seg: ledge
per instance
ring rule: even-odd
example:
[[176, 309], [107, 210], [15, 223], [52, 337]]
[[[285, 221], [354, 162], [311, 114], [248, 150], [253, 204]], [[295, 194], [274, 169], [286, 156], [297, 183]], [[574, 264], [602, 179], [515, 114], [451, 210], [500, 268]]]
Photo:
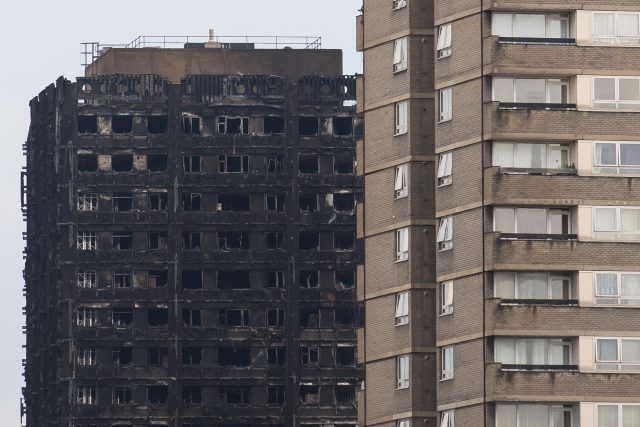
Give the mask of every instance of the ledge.
[[524, 44], [547, 45], [576, 45], [576, 39], [572, 38], [540, 38], [518, 37], [500, 37], [498, 41], [499, 44]]
[[498, 171], [498, 175], [526, 175], [549, 176], [577, 176], [577, 169], [571, 168], [552, 169], [546, 168], [526, 168], [504, 167], [499, 167]]
[[577, 234], [539, 234], [517, 233], [499, 233], [499, 240], [533, 240], [556, 241], [577, 241], [578, 239]]
[[532, 103], [510, 102], [499, 102], [499, 110], [541, 110], [572, 111], [577, 111], [577, 104], [567, 104], [545, 103]]
[[501, 364], [501, 370], [504, 372], [518, 371], [535, 372], [578, 372], [580, 368], [576, 365], [531, 365], [509, 364]]
[[579, 307], [579, 300], [570, 299], [564, 300], [544, 299], [500, 299], [500, 306], [574, 306]]

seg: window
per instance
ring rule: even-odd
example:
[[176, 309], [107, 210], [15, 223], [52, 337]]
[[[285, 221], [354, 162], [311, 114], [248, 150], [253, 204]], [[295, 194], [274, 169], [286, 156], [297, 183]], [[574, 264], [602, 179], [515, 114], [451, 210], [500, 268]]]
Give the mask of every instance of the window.
[[283, 134], [285, 129], [285, 122], [284, 117], [278, 116], [265, 116], [263, 120], [264, 128], [264, 133], [268, 135], [277, 134]]
[[249, 238], [248, 233], [244, 232], [224, 231], [219, 231], [218, 234], [218, 248], [221, 250], [228, 250], [249, 249]]
[[112, 350], [112, 361], [115, 366], [125, 366], [133, 364], [133, 347], [117, 347]]
[[595, 109], [608, 110], [640, 110], [640, 77], [593, 77], [593, 92], [592, 107]]
[[601, 44], [636, 45], [640, 45], [640, 14], [636, 12], [593, 12], [592, 17], [592, 41], [597, 44]]
[[150, 250], [166, 250], [168, 247], [168, 231], [153, 231], [148, 233], [148, 246]]
[[131, 404], [133, 400], [132, 389], [131, 387], [114, 387], [112, 395], [112, 404], [117, 405], [122, 405]]
[[409, 355], [404, 355], [396, 358], [396, 374], [397, 380], [396, 385], [396, 389], [401, 389], [408, 388], [410, 383], [409, 374], [410, 364], [410, 360]]
[[303, 366], [318, 366], [319, 358], [319, 347], [313, 347], [301, 346], [300, 352], [301, 364]]
[[272, 156], [265, 156], [265, 164], [267, 173], [274, 173], [279, 174], [283, 173], [284, 169], [284, 157], [280, 155], [276, 155]]
[[301, 288], [317, 288], [319, 285], [319, 272], [316, 270], [300, 270], [299, 275], [299, 284]]
[[182, 207], [185, 212], [197, 211], [201, 211], [201, 200], [202, 198], [200, 193], [182, 193]]
[[77, 312], [77, 318], [76, 322], [77, 326], [86, 327], [90, 327], [97, 326], [97, 313], [95, 308], [78, 307]]
[[147, 156], [148, 168], [149, 172], [159, 172], [166, 171], [168, 166], [168, 158], [166, 154], [150, 154]]
[[595, 284], [595, 304], [622, 305], [640, 305], [640, 273], [614, 272], [597, 272], [594, 274]]
[[181, 275], [182, 281], [181, 280], [182, 289], [202, 289], [203, 285], [203, 277], [202, 270], [183, 270]]
[[97, 171], [98, 167], [98, 158], [96, 154], [79, 154], [77, 162], [77, 168], [79, 172], [93, 172]]
[[635, 371], [640, 371], [640, 339], [612, 338], [596, 338], [596, 370]]
[[168, 348], [164, 347], [149, 347], [147, 350], [147, 360], [149, 366], [162, 366], [166, 367], [168, 362]]
[[201, 122], [200, 117], [188, 114], [183, 114], [182, 119], [182, 128], [184, 134], [201, 134]]
[[453, 313], [453, 281], [447, 281], [441, 283], [440, 287], [441, 293], [440, 291], [441, 299], [441, 315], [447, 315]]
[[129, 231], [117, 231], [112, 233], [112, 250], [128, 250], [132, 249], [133, 243], [133, 233]]
[[620, 142], [598, 141], [594, 143], [594, 165], [593, 172], [604, 174], [640, 174], [640, 142]]
[[227, 387], [223, 388], [220, 388], [219, 398], [220, 402], [228, 404], [237, 405], [247, 405], [251, 403], [251, 389], [248, 387]]
[[78, 115], [78, 134], [94, 134], [98, 132], [98, 116], [90, 116]]
[[220, 194], [220, 192], [217, 196], [217, 205], [216, 210], [221, 211], [229, 211], [246, 212], [251, 210], [250, 201], [250, 194]]
[[493, 77], [493, 101], [505, 103], [544, 104], [567, 104], [569, 97], [569, 82], [565, 79], [524, 78], [523, 78]]
[[396, 166], [395, 171], [395, 185], [394, 183], [395, 197], [397, 199], [407, 197], [408, 193], [408, 164], [403, 164], [405, 165]]
[[403, 8], [405, 8], [407, 5], [407, 0], [392, 0], [393, 10], [397, 10]]
[[300, 154], [298, 160], [298, 169], [300, 174], [317, 174], [319, 171], [319, 157], [316, 155], [306, 155]]
[[166, 211], [167, 207], [168, 196], [167, 193], [149, 193], [148, 196], [148, 205], [149, 211]]
[[133, 155], [125, 154], [112, 154], [111, 157], [111, 170], [114, 172], [132, 172], [134, 163], [133, 159]]
[[524, 208], [500, 207], [495, 207], [493, 211], [494, 213], [494, 231], [504, 233], [532, 234], [553, 235], [565, 235], [571, 233], [571, 209]]
[[188, 250], [196, 250], [201, 248], [201, 232], [196, 232], [182, 231], [182, 245], [183, 249]]
[[284, 245], [284, 233], [278, 232], [272, 232], [266, 233], [265, 240], [265, 245], [266, 249], [273, 250], [283, 249]]
[[452, 27], [452, 23], [442, 25], [438, 28], [437, 39], [437, 57], [438, 59], [450, 56], [452, 52], [452, 39], [451, 35]]
[[267, 309], [267, 327], [283, 327], [286, 321], [285, 314], [285, 309], [275, 308], [273, 309]]
[[452, 152], [448, 152], [439, 155], [438, 173], [437, 172], [438, 184], [439, 187], [450, 185], [452, 182]]
[[84, 289], [92, 288], [96, 288], [97, 284], [96, 283], [96, 272], [87, 270], [79, 270], [77, 273], [77, 286], [80, 288], [86, 288]]
[[182, 347], [182, 365], [200, 365], [202, 360], [202, 347]]
[[405, 325], [409, 323], [409, 303], [410, 293], [407, 291], [396, 294], [396, 305], [395, 322], [396, 326]]
[[268, 365], [283, 366], [286, 362], [286, 347], [280, 346], [275, 346], [273, 347], [268, 347], [267, 356], [267, 361]]
[[182, 308], [182, 322], [183, 326], [190, 327], [201, 327], [201, 310], [192, 308]]
[[494, 272], [494, 294], [497, 298], [508, 299], [541, 300], [566, 300], [571, 298], [571, 280], [570, 275], [559, 273], [529, 272]]
[[168, 270], [149, 270], [147, 273], [147, 287], [151, 289], [158, 288], [162, 288], [167, 285], [168, 277]]
[[454, 378], [454, 347], [452, 346], [442, 347], [441, 354], [442, 357], [441, 362], [441, 380], [448, 380]]
[[454, 410], [451, 410], [447, 411], [443, 411], [441, 414], [441, 418], [440, 427], [455, 427], [455, 425]]
[[219, 309], [218, 316], [219, 324], [224, 326], [239, 327], [246, 327], [250, 326], [251, 318], [249, 309]]
[[77, 390], [76, 399], [78, 405], [97, 405], [96, 396], [96, 386], [78, 386]]
[[612, 207], [594, 207], [594, 237], [598, 240], [640, 240], [640, 208]]
[[447, 88], [439, 90], [439, 122], [443, 122], [448, 121], [452, 119], [452, 88]]
[[121, 134], [130, 133], [133, 131], [133, 116], [112, 116], [112, 131], [117, 134]]
[[494, 354], [495, 362], [504, 364], [517, 365], [557, 365], [564, 366], [572, 364], [572, 344], [570, 339], [555, 338], [551, 339], [543, 338], [522, 338], [496, 337], [494, 342], [495, 350]]
[[267, 401], [268, 405], [283, 405], [285, 400], [285, 386], [269, 386], [267, 389]]
[[408, 129], [408, 101], [403, 101], [395, 104], [395, 135], [407, 134]]
[[131, 275], [131, 271], [115, 271], [113, 275], [113, 284], [114, 288], [131, 288], [132, 286]]
[[183, 157], [183, 171], [186, 173], [201, 173], [201, 157], [197, 155], [188, 155]]
[[168, 117], [165, 115], [161, 115], [157, 116], [147, 116], [147, 129], [150, 134], [161, 134], [167, 132], [168, 122]]
[[88, 250], [97, 250], [97, 238], [95, 232], [83, 231], [78, 231], [77, 240], [77, 249], [85, 251]]
[[302, 405], [318, 405], [320, 402], [320, 388], [318, 385], [314, 385], [309, 383], [301, 383], [300, 388], [300, 399]]
[[396, 261], [398, 262], [408, 260], [409, 252], [409, 228], [404, 228], [396, 230]]
[[197, 385], [183, 385], [182, 390], [182, 397], [183, 403], [188, 404], [186, 405], [193, 404], [200, 404], [202, 400], [202, 391], [201, 386]]
[[285, 206], [285, 199], [284, 194], [265, 194], [265, 208], [266, 212], [284, 212]]
[[96, 350], [93, 348], [79, 348], [77, 352], [77, 361], [78, 365], [83, 366], [96, 366]]
[[233, 134], [237, 135], [241, 134], [244, 135], [248, 134], [249, 130], [249, 117], [230, 117], [222, 116], [217, 118], [217, 129], [219, 134]]
[[93, 193], [79, 193], [77, 199], [77, 211], [97, 211], [97, 194]]
[[569, 38], [569, 14], [544, 14], [522, 13], [492, 13], [492, 35], [509, 38], [520, 38], [537, 39], [541, 38], [554, 39], [564, 39]]
[[401, 419], [403, 420], [398, 420], [396, 424], [396, 427], [411, 427], [411, 420], [409, 419]]
[[132, 193], [114, 193], [112, 196], [112, 208], [114, 212], [127, 212], [132, 210], [133, 202]]
[[443, 251], [449, 250], [453, 248], [453, 242], [452, 238], [453, 232], [453, 219], [452, 215], [447, 217], [444, 217], [439, 220], [438, 235], [437, 234], [438, 250]]
[[155, 386], [147, 386], [147, 395], [148, 403], [153, 404], [166, 404], [168, 399], [168, 386], [164, 385], [159, 385]]
[[570, 167], [570, 149], [569, 144], [558, 144], [507, 142], [494, 142], [492, 152], [492, 162], [493, 166], [497, 166], [510, 168], [557, 169]]
[[124, 326], [128, 326], [132, 325], [133, 321], [133, 310], [129, 308], [114, 308], [112, 311], [112, 325], [121, 327]]
[[572, 427], [572, 409], [571, 405], [554, 405], [532, 404], [508, 404], [498, 403], [495, 407], [495, 411], [496, 427], [534, 426], [539, 427]]
[[284, 288], [285, 282], [284, 275], [284, 271], [267, 271], [267, 288]]
[[597, 407], [597, 427], [640, 427], [640, 405], [622, 404], [599, 404]]
[[408, 37], [403, 37], [405, 38], [398, 39], [394, 41], [393, 60], [393, 71], [396, 72], [402, 71], [407, 69], [407, 51]]
[[249, 173], [249, 156], [243, 155], [222, 155], [218, 157], [218, 173]]

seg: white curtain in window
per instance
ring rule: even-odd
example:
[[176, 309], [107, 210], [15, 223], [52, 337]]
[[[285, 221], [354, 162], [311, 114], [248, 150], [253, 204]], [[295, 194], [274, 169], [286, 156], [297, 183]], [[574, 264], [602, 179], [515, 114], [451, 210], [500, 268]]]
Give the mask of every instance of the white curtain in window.
[[451, 46], [451, 24], [445, 24], [440, 26], [438, 30], [437, 50], [441, 50], [447, 48]]
[[514, 83], [514, 78], [504, 78], [494, 77], [492, 81], [493, 91], [493, 101], [506, 102], [515, 102]]
[[495, 362], [499, 363], [508, 364], [516, 364], [516, 359], [515, 338], [504, 338], [500, 337], [495, 339]]
[[610, 362], [614, 362], [618, 361], [618, 356], [617, 339], [597, 339], [597, 360], [600, 361]]
[[450, 412], [446, 411], [442, 413], [441, 427], [449, 427], [449, 413]]
[[516, 102], [521, 103], [546, 103], [546, 79], [515, 79], [515, 94]]
[[402, 64], [406, 61], [407, 39], [405, 38], [395, 40], [394, 45], [394, 64]]
[[445, 153], [439, 156], [438, 178], [442, 178], [451, 175], [452, 169], [452, 153], [451, 152]]
[[450, 346], [448, 347], [444, 347], [442, 350], [442, 371], [445, 372], [445, 371], [449, 372], [453, 371], [454, 366], [453, 365], [453, 348], [454, 347]]
[[544, 14], [516, 14], [515, 18], [514, 37], [533, 38], [544, 38], [546, 35], [546, 18]]
[[493, 166], [510, 167], [514, 167], [514, 144], [510, 143], [502, 143], [494, 142], [493, 147], [492, 160]]
[[548, 299], [548, 274], [530, 273], [519, 273], [517, 276], [517, 297], [520, 299]]
[[402, 165], [397, 167], [396, 166], [395, 188], [396, 191], [401, 190], [407, 187], [406, 183], [406, 179], [407, 165]]
[[620, 165], [631, 166], [640, 166], [640, 144], [630, 144], [620, 143]]
[[516, 220], [517, 224], [516, 233], [535, 234], [547, 234], [547, 209], [531, 208], [516, 208]]
[[549, 427], [549, 406], [543, 405], [518, 405], [518, 427]]
[[449, 120], [452, 116], [452, 88], [440, 89], [440, 112], [441, 120]]
[[438, 242], [448, 241], [452, 240], [452, 217], [446, 217], [440, 219], [440, 223], [439, 228], [437, 239]]
[[499, 272], [494, 274], [494, 282], [495, 296], [499, 298], [508, 299], [515, 299], [515, 273]]
[[496, 207], [493, 209], [494, 221], [494, 231], [505, 233], [515, 233], [515, 210], [512, 208]]
[[621, 343], [621, 360], [624, 364], [626, 362], [635, 363], [640, 363], [640, 340], [632, 339], [623, 339]]
[[617, 231], [616, 208], [595, 208], [595, 231]]
[[618, 17], [619, 21], [618, 34], [621, 36], [636, 36], [640, 35], [639, 15], [636, 13], [620, 13]]
[[402, 356], [398, 358], [398, 380], [408, 380], [409, 378], [409, 357], [407, 356]]
[[622, 101], [637, 101], [631, 105], [637, 105], [637, 102], [640, 101], [640, 79], [636, 78], [618, 78], [619, 94], [618, 98]]
[[640, 427], [640, 406], [636, 405], [622, 405], [622, 427]]
[[444, 294], [443, 301], [443, 306], [451, 306], [453, 303], [453, 282], [449, 281], [447, 282], [443, 282], [442, 286], [443, 296]]
[[497, 404], [495, 408], [496, 427], [517, 427], [517, 406], [509, 404]]
[[527, 168], [542, 168], [546, 167], [546, 144], [541, 144], [518, 143], [514, 145], [514, 167]]
[[617, 165], [616, 156], [616, 144], [610, 143], [596, 143], [596, 154], [595, 165]]
[[617, 276], [615, 273], [596, 273], [596, 292], [598, 296], [614, 296], [618, 295], [618, 291]]
[[618, 405], [598, 405], [598, 414], [597, 418], [598, 422], [597, 427], [618, 427]]
[[629, 297], [640, 297], [640, 274], [621, 274], [621, 290], [622, 296]]
[[516, 347], [517, 353], [516, 358], [518, 364], [534, 365], [547, 364], [547, 339], [518, 339], [516, 342]]
[[640, 233], [640, 209], [634, 209], [620, 208], [620, 231], [624, 232], [633, 233]]
[[409, 315], [409, 292], [403, 292], [398, 294], [397, 293], [396, 306], [396, 317], [401, 317]]
[[502, 37], [513, 37], [513, 15], [509, 13], [492, 13], [492, 35], [496, 35]]
[[615, 17], [614, 13], [595, 13], [593, 16], [594, 23], [593, 24], [593, 28], [594, 36], [604, 37], [608, 36], [615, 37]]
[[594, 99], [598, 101], [616, 101], [616, 79], [613, 77], [598, 77], [594, 79]]

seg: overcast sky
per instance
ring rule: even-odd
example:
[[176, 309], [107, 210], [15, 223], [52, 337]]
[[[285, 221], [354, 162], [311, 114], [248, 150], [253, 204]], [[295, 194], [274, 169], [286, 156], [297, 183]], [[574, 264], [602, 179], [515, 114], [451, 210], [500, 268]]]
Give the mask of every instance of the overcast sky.
[[26, 140], [29, 122], [28, 102], [44, 88], [62, 75], [71, 80], [82, 74], [80, 50], [80, 42], [126, 43], [141, 35], [207, 35], [209, 28], [214, 28], [219, 35], [300, 35], [321, 36], [324, 48], [343, 49], [346, 74], [361, 72], [360, 55], [355, 52], [355, 18], [363, 0], [183, 0], [179, 2], [160, 0], [110, 0], [100, 1], [60, 0], [23, 0], [6, 3], [0, 16], [0, 33], [3, 53], [0, 65], [0, 181], [0, 202], [4, 207], [0, 212], [0, 262], [3, 290], [0, 300], [0, 363], [2, 378], [0, 382], [0, 425], [8, 427], [19, 426], [19, 401], [23, 384], [21, 360], [23, 355], [24, 336], [20, 333], [24, 320], [21, 313], [24, 302], [22, 295], [23, 243], [21, 233], [24, 229], [19, 206], [19, 174], [24, 161], [20, 146]]

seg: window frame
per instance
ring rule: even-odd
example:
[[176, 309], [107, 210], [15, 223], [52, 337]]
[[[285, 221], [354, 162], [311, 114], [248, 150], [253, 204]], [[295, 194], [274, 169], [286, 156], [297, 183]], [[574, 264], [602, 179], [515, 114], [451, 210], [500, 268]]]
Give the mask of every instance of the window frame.
[[[640, 337], [595, 337], [594, 342], [594, 352], [595, 370], [599, 372], [621, 372], [625, 373], [630, 372], [640, 372], [640, 350], [638, 354], [638, 361], [628, 362], [623, 361], [622, 346], [624, 341], [637, 341], [640, 345]], [[598, 341], [616, 341], [616, 349], [617, 355], [616, 360], [606, 360], [599, 358], [598, 349]], [[633, 367], [633, 369], [628, 369], [629, 367]], [[623, 368], [627, 365], [627, 369]]]
[[[520, 169], [547, 169], [551, 170], [568, 169], [572, 164], [572, 148], [571, 143], [553, 142], [521, 141], [493, 141], [491, 147], [492, 167]], [[544, 166], [540, 168], [515, 166], [516, 162], [516, 146], [521, 145], [532, 145], [545, 146]], [[505, 166], [497, 164], [498, 154], [497, 150], [499, 145], [510, 145], [512, 153], [510, 166]], [[563, 167], [557, 168], [551, 167], [552, 152], [558, 150], [567, 152], [567, 165], [560, 165]]]
[[[640, 408], [640, 404], [628, 403], [606, 403], [597, 403], [596, 406], [595, 423], [597, 427], [624, 427], [624, 411], [625, 407], [631, 407]], [[599, 418], [601, 407], [608, 407], [606, 406], [616, 408], [617, 418], [617, 423], [613, 425], [609, 424], [603, 425], [599, 423]]]
[[439, 26], [437, 31], [436, 54], [436, 59], [440, 59], [448, 57], [452, 55], [452, 23], [447, 23]]
[[76, 207], [78, 212], [83, 212], [98, 211], [98, 197], [97, 193], [78, 192], [77, 197], [77, 203]]
[[76, 275], [76, 281], [77, 287], [84, 289], [93, 289], [97, 288], [97, 274], [95, 270], [77, 270]]
[[406, 164], [399, 165], [395, 167], [394, 193], [394, 197], [396, 200], [408, 197], [409, 179], [409, 163], [404, 163]]
[[407, 0], [392, 0], [392, 10], [396, 11], [407, 7]]
[[453, 151], [449, 151], [444, 153], [439, 154], [438, 159], [437, 182], [438, 187], [442, 187], [447, 186], [452, 184], [452, 164], [453, 156], [452, 158]]
[[408, 133], [409, 121], [409, 100], [404, 100], [394, 104], [395, 116], [395, 127], [394, 136], [404, 135]]
[[453, 410], [448, 410], [446, 411], [442, 411], [441, 414], [440, 427], [455, 427], [455, 411]]
[[[510, 12], [496, 11], [491, 14], [491, 32], [492, 36], [496, 36], [503, 38], [539, 39], [566, 39], [571, 38], [571, 21], [569, 13], [560, 13], [556, 12], [542, 13], [530, 12], [532, 13], [516, 12]], [[542, 15], [545, 19], [545, 37], [528, 37], [530, 36], [520, 37], [516, 36], [516, 29], [517, 15]], [[494, 15], [502, 15], [506, 16], [509, 15], [511, 19], [510, 36], [502, 36], [495, 32], [494, 19]], [[554, 20], [554, 16], [559, 21], [565, 22], [566, 37], [552, 37], [550, 33], [551, 32], [550, 25]]]
[[[590, 32], [591, 42], [597, 45], [617, 45], [627, 47], [640, 46], [640, 30], [638, 35], [621, 35], [620, 15], [637, 15], [640, 22], [640, 12], [626, 11], [621, 10], [619, 11], [592, 11], [590, 15], [591, 24], [590, 27]], [[596, 36], [596, 15], [613, 15], [613, 32], [614, 33], [600, 36]]]
[[399, 326], [408, 325], [410, 321], [410, 291], [404, 291], [396, 294], [395, 313], [395, 326]]
[[452, 314], [454, 309], [453, 305], [454, 297], [454, 281], [452, 280], [440, 282], [440, 316], [443, 316]]
[[[544, 207], [530, 206], [494, 206], [493, 210], [492, 227], [492, 231], [497, 233], [512, 234], [521, 234], [525, 235], [530, 234], [534, 235], [538, 234], [547, 235], [558, 235], [560, 236], [572, 234], [573, 229], [572, 210], [568, 208]], [[518, 209], [529, 209], [544, 210], [546, 215], [546, 233], [525, 233], [518, 230]], [[497, 215], [495, 214], [497, 209], [504, 210], [512, 210], [514, 219], [513, 228], [514, 232], [504, 232], [497, 229], [496, 219]], [[567, 233], [551, 233], [553, 224], [552, 217], [556, 215], [565, 216], [567, 217]]]
[[76, 358], [76, 362], [78, 366], [96, 366], [97, 361], [96, 356], [96, 349], [94, 348], [82, 347], [77, 349]]
[[76, 308], [76, 326], [81, 327], [94, 327], [98, 326], [97, 308], [91, 307], [83, 307], [81, 306]]
[[77, 236], [76, 249], [82, 251], [93, 251], [97, 250], [97, 233], [94, 231], [78, 231]]
[[[557, 77], [521, 77], [499, 76], [494, 76], [491, 81], [492, 83], [492, 102], [512, 104], [521, 104], [525, 105], [530, 104], [542, 104], [559, 105], [569, 104], [571, 97], [571, 88], [569, 79]], [[545, 88], [544, 92], [545, 100], [544, 102], [526, 102], [518, 100], [517, 81], [519, 80], [539, 80], [545, 82]], [[496, 80], [511, 80], [512, 86], [512, 100], [508, 101], [502, 101], [497, 99], [496, 90]], [[551, 103], [551, 89], [555, 84], [566, 88], [566, 98], [560, 103]]]
[[[497, 271], [493, 273], [493, 293], [495, 298], [508, 299], [513, 299], [517, 300], [522, 299], [526, 300], [530, 298], [520, 298], [518, 294], [519, 286], [518, 280], [520, 275], [525, 274], [545, 274], [547, 277], [547, 298], [543, 300], [558, 300], [553, 298], [553, 283], [554, 279], [567, 280], [568, 282], [566, 290], [567, 292], [567, 297], [561, 300], [572, 299], [572, 282], [573, 282], [571, 274], [563, 274], [560, 272], [549, 272], [543, 271], [539, 272], [533, 271]], [[513, 275], [513, 292], [514, 298], [505, 298], [498, 295], [498, 290], [496, 278], [497, 275]]]
[[438, 251], [441, 252], [447, 251], [453, 249], [453, 215], [449, 215], [441, 218], [439, 220], [437, 238], [438, 247]]
[[[598, 241], [629, 241], [634, 242], [640, 240], [640, 228], [637, 232], [621, 231], [621, 216], [622, 210], [627, 210], [640, 211], [640, 207], [630, 206], [593, 206], [592, 230], [594, 239]], [[597, 214], [597, 210], [604, 210], [606, 209], [615, 209], [615, 230], [610, 230], [598, 229]], [[597, 233], [615, 234], [615, 236], [598, 236]]]
[[403, 262], [409, 260], [410, 240], [409, 231], [409, 227], [404, 227], [396, 230], [396, 262]]
[[[440, 381], [445, 381], [450, 380], [454, 378], [455, 370], [455, 361], [454, 346], [452, 345], [441, 347], [441, 372]], [[447, 366], [450, 365], [450, 367]]]
[[[640, 76], [591, 76], [591, 108], [597, 111], [606, 111], [635, 112], [640, 111]], [[620, 100], [620, 81], [624, 79], [633, 80], [637, 80], [637, 83], [639, 96], [637, 100]], [[600, 100], [596, 99], [596, 82], [599, 80], [609, 80], [613, 78], [615, 85], [615, 92], [614, 99], [606, 99]], [[615, 106], [615, 108], [604, 108], [595, 105], [597, 104], [610, 104]], [[625, 105], [633, 106], [633, 108], [619, 108]]]
[[394, 40], [393, 43], [393, 73], [398, 73], [404, 71], [408, 69], [408, 42], [409, 38], [405, 36]]
[[453, 89], [454, 88], [450, 87], [439, 89], [438, 96], [438, 104], [439, 118], [438, 123], [442, 123], [447, 122], [452, 120], [453, 114], [453, 104], [452, 100], [453, 96]]
[[[516, 336], [518, 337], [499, 336], [494, 339], [494, 362], [509, 365], [514, 365], [551, 366], [564, 366], [571, 365], [574, 359], [574, 344], [571, 338], [557, 337]], [[544, 356], [545, 358], [544, 363], [538, 364], [528, 364], [519, 359], [520, 354], [519, 346], [524, 345], [527, 340], [545, 340]], [[498, 356], [498, 342], [510, 340], [513, 349], [514, 359], [512, 362], [502, 362], [497, 360]], [[554, 349], [558, 347], [568, 348], [568, 357], [569, 363], [564, 363], [564, 360], [560, 361], [563, 363], [554, 363]]]
[[[640, 276], [640, 272], [614, 271], [593, 271], [593, 292], [594, 304], [601, 306], [636, 306], [640, 305], [640, 296], [635, 296], [637, 297], [623, 295], [622, 290], [622, 282], [623, 276], [630, 275], [635, 275]], [[598, 277], [606, 274], [612, 274], [616, 275], [616, 295], [604, 294], [599, 294]], [[623, 302], [623, 300], [636, 300], [636, 303], [627, 302]], [[606, 302], [608, 301], [616, 301], [614, 302]]]
[[406, 389], [410, 387], [410, 378], [411, 370], [410, 355], [405, 355], [396, 356], [396, 390]]
[[[627, 176], [640, 175], [640, 165], [623, 165], [622, 160], [621, 151], [622, 145], [636, 145], [640, 146], [640, 141], [603, 141], [598, 140], [593, 142], [593, 158], [592, 171], [597, 174], [604, 175], [620, 175]], [[598, 145], [615, 145], [616, 159], [614, 164], [606, 164], [598, 162]], [[621, 173], [621, 170], [631, 170], [633, 173]], [[615, 173], [607, 173], [607, 171], [615, 170]]]

